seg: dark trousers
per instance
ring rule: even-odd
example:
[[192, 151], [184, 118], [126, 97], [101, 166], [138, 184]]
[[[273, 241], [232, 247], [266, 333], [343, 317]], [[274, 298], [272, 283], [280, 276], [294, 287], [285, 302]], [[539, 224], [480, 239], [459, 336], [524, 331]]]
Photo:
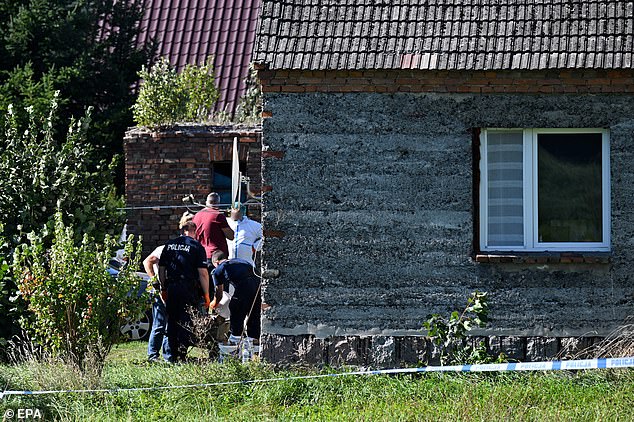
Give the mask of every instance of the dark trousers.
[[166, 330], [169, 346], [172, 356], [171, 361], [182, 361], [186, 356], [188, 347], [195, 345], [192, 316], [197, 312], [200, 304], [200, 300], [195, 289], [194, 283], [182, 280], [176, 282], [170, 282], [168, 286], [168, 295], [166, 307], [167, 319], [167, 326]]
[[236, 288], [229, 305], [230, 315], [230, 331], [233, 336], [240, 337], [243, 332], [244, 321], [250, 311], [251, 313], [247, 325], [247, 336], [254, 338], [259, 339], [261, 332], [261, 293], [259, 287], [259, 280], [254, 279], [246, 281]]

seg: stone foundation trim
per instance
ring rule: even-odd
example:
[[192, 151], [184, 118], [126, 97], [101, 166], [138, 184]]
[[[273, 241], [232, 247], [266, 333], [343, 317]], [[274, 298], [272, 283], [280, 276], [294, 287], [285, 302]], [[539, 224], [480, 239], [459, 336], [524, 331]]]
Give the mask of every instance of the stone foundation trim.
[[[289, 335], [263, 334], [261, 339], [262, 351], [261, 357], [266, 362], [280, 365], [299, 364], [324, 365], [338, 367], [347, 365], [380, 368], [398, 367], [416, 365], [440, 365], [440, 352], [429, 338], [421, 336], [340, 336], [320, 338], [310, 335]], [[604, 337], [522, 337], [500, 336], [479, 337], [475, 336], [466, 338], [466, 343], [474, 346], [483, 342], [489, 354], [496, 356], [503, 352], [509, 361], [533, 362], [558, 359], [564, 356], [575, 356], [585, 349], [602, 341]]]

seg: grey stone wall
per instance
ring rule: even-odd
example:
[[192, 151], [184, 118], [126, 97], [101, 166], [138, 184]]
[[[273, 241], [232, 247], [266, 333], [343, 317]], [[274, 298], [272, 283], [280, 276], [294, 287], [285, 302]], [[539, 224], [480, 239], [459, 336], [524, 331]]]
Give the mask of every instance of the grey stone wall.
[[[420, 336], [422, 323], [429, 313], [445, 313], [463, 307], [468, 294], [475, 290], [490, 292], [491, 325], [477, 335], [546, 337], [603, 336], [623, 322], [634, 308], [634, 251], [634, 213], [634, 96], [620, 95], [333, 94], [315, 93], [311, 94], [265, 94], [265, 110], [273, 115], [264, 121], [263, 150], [284, 152], [283, 157], [263, 160], [263, 183], [273, 188], [264, 194], [263, 219], [266, 229], [285, 232], [282, 238], [267, 237], [263, 252], [264, 268], [280, 270], [280, 277], [265, 280], [264, 299], [272, 307], [264, 314], [265, 356], [280, 336], [315, 336], [318, 340], [346, 336]], [[611, 159], [612, 253], [611, 264], [498, 264], [473, 262], [472, 129], [481, 127], [610, 128]]]

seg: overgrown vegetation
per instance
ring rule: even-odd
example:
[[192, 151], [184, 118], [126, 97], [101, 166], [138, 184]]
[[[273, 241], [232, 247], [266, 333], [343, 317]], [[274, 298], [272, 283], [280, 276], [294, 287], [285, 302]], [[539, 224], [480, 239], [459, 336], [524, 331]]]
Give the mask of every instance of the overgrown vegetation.
[[215, 86], [211, 58], [202, 66], [188, 65], [179, 73], [172, 67], [167, 59], [161, 58], [149, 69], [144, 66], [138, 75], [143, 79], [137, 100], [133, 107], [134, 119], [138, 125], [150, 127], [169, 126], [178, 122], [199, 123], [207, 121], [211, 116], [213, 106], [217, 100], [219, 95]]
[[124, 215], [116, 210], [122, 205], [122, 199], [115, 193], [113, 184], [115, 161], [99, 160], [95, 150], [88, 141], [91, 136], [92, 114], [90, 110], [82, 119], [72, 119], [64, 134], [55, 133], [54, 126], [58, 111], [58, 104], [56, 96], [43, 115], [32, 108], [28, 108], [28, 119], [24, 122], [18, 118], [14, 109], [10, 107], [2, 122], [0, 150], [0, 223], [4, 225], [4, 234], [11, 248], [23, 242], [30, 231], [44, 229], [45, 236], [54, 230], [53, 216], [58, 209], [64, 210], [64, 220], [77, 229], [77, 239], [81, 238], [80, 234], [87, 233], [101, 240], [105, 234], [121, 230]]
[[95, 147], [100, 159], [111, 159], [113, 155], [122, 151], [123, 133], [132, 123], [131, 107], [136, 96], [131, 88], [137, 81], [137, 72], [153, 55], [154, 45], [138, 47], [137, 40], [142, 15], [141, 2], [132, 2], [112, 0], [3, 0], [0, 4], [0, 110], [0, 114], [5, 114], [10, 104], [22, 123], [30, 118], [25, 109], [32, 108], [36, 114], [45, 114], [57, 91], [61, 92], [58, 102], [60, 109], [54, 124], [57, 129], [63, 129], [71, 117], [83, 116], [88, 106], [96, 110], [89, 143]]
[[[506, 420], [625, 420], [629, 418], [634, 390], [634, 371], [603, 370], [582, 372], [459, 374], [433, 374], [326, 378], [309, 380], [288, 380], [261, 384], [220, 386], [207, 388], [102, 394], [73, 394], [21, 397], [6, 396], [0, 403], [0, 409], [37, 408], [43, 411], [45, 420], [57, 419], [70, 421], [225, 420], [432, 420], [491, 421]], [[106, 365], [100, 387], [121, 388], [235, 381], [331, 372], [332, 369], [275, 371], [265, 365], [217, 364], [149, 365], [144, 362], [146, 344], [130, 343], [114, 349]], [[8, 389], [53, 389], [82, 388], [84, 380], [72, 369], [59, 363], [0, 367], [0, 383]]]
[[5, 231], [1, 222], [0, 224], [0, 315], [4, 315], [4, 317], [0, 317], [0, 324], [4, 324], [0, 331], [0, 351], [4, 349], [7, 345], [7, 338], [16, 331], [17, 325], [9, 320], [12, 313], [9, 311], [14, 307], [10, 300], [11, 288], [14, 286], [11, 279], [7, 275], [9, 268], [9, 263], [7, 259], [3, 254], [8, 250], [8, 244], [1, 234]]
[[249, 72], [245, 81], [246, 89], [245, 93], [239, 102], [236, 111], [236, 117], [235, 119], [237, 123], [254, 124], [258, 124], [261, 122], [262, 106], [262, 96], [260, 84], [257, 76], [257, 72], [251, 63], [249, 70]]
[[115, 281], [106, 270], [115, 243], [109, 236], [105, 237], [103, 246], [85, 234], [80, 244], [76, 244], [73, 228], [64, 225], [61, 213], [56, 213], [53, 246], [48, 251], [44, 239], [34, 233], [30, 233], [28, 243], [20, 245], [15, 251], [14, 270], [20, 295], [27, 303], [30, 314], [22, 317], [21, 324], [27, 331], [28, 337], [55, 357], [61, 358], [84, 370], [89, 356], [92, 369], [100, 369], [109, 351], [121, 335], [119, 328], [125, 320], [140, 313], [147, 305], [148, 301], [139, 296], [145, 293], [144, 289], [140, 292], [140, 279], [131, 271], [139, 265], [141, 247], [140, 243], [136, 244], [130, 238], [126, 244], [125, 254], [129, 261], [120, 271]]
[[[55, 212], [63, 210], [62, 219], [67, 226], [74, 229], [73, 239], [79, 243], [85, 233], [100, 243], [107, 233], [114, 234], [122, 229], [124, 215], [116, 209], [122, 205], [122, 199], [115, 193], [114, 180], [115, 161], [98, 160], [95, 150], [89, 142], [91, 118], [90, 110], [82, 119], [71, 121], [65, 133], [56, 132], [54, 123], [57, 119], [58, 105], [56, 94], [43, 114], [32, 108], [26, 110], [28, 118], [24, 120], [19, 118], [13, 107], [9, 107], [0, 124], [0, 222], [3, 229], [0, 241], [0, 262], [6, 270], [11, 264], [14, 249], [27, 241], [28, 233], [36, 233], [44, 250], [51, 245], [55, 226]], [[1, 279], [0, 320], [0, 337], [5, 341], [19, 332], [18, 321], [25, 311], [23, 300], [12, 300], [17, 289], [12, 271], [5, 271]]]
[[[114, 210], [123, 203], [115, 191], [116, 169], [122, 170], [115, 154], [122, 151], [123, 134], [132, 121], [131, 107], [135, 96], [131, 88], [137, 80], [137, 72], [152, 54], [153, 46], [139, 47], [136, 42], [142, 11], [138, 2], [122, 2], [114, 0], [8, 0], [0, 2], [0, 145], [0, 225], [3, 229], [0, 241], [0, 264], [6, 268], [10, 266], [14, 248], [25, 241], [28, 233], [35, 230], [49, 246], [54, 226], [52, 217], [57, 210], [63, 210], [65, 223], [75, 228], [77, 242], [85, 232], [101, 241], [105, 234], [122, 230], [122, 215]], [[19, 330], [17, 323], [24, 310], [22, 301], [10, 301], [15, 294], [15, 281], [11, 270], [0, 275], [0, 347]]]
[[467, 333], [474, 328], [485, 328], [488, 322], [488, 303], [487, 292], [476, 292], [469, 296], [466, 306], [462, 312], [453, 311], [448, 318], [435, 314], [430, 315], [423, 325], [432, 341], [440, 350], [440, 359], [442, 364], [485, 363], [495, 360], [502, 360], [504, 356], [492, 357], [487, 353], [486, 347], [483, 341], [479, 342], [475, 345], [467, 343]]

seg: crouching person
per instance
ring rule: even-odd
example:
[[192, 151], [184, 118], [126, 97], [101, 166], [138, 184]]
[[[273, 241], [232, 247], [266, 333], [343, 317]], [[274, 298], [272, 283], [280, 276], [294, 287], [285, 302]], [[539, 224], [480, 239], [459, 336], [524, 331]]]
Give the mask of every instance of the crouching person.
[[260, 280], [254, 273], [253, 267], [250, 263], [240, 259], [234, 259], [228, 260], [225, 252], [217, 250], [212, 254], [212, 263], [216, 268], [212, 276], [215, 289], [215, 295], [213, 303], [214, 308], [220, 304], [225, 286], [229, 285], [233, 286], [234, 290], [229, 303], [230, 319], [230, 343], [238, 344], [243, 336], [243, 329], [246, 318], [246, 334], [254, 344], [259, 344], [261, 326], [261, 303]]
[[191, 221], [181, 221], [181, 227], [183, 235], [166, 243], [159, 261], [159, 278], [162, 298], [166, 306], [167, 320], [167, 336], [172, 357], [171, 361], [176, 362], [184, 360], [189, 346], [193, 346], [195, 340], [191, 328], [193, 324], [192, 319], [192, 312], [199, 308], [202, 296], [204, 300], [204, 307], [208, 309], [210, 304], [209, 283], [205, 249], [195, 238], [196, 224]]

